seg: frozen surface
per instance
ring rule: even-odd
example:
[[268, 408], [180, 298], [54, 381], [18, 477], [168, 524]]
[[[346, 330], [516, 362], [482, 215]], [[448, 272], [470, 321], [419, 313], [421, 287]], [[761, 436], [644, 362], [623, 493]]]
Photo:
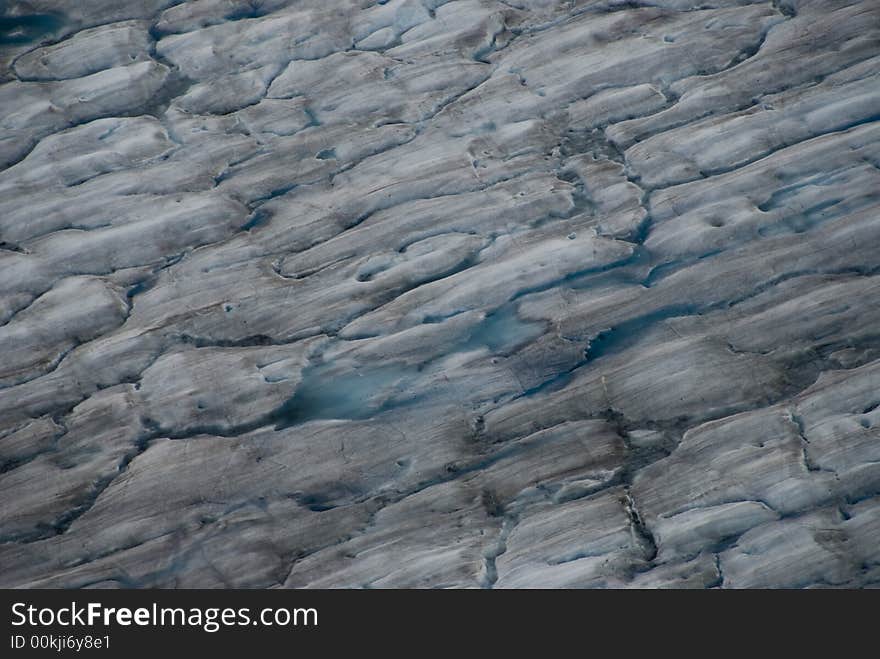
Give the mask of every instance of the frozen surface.
[[10, 0], [0, 27], [0, 587], [880, 587], [880, 4], [872, 0], [645, 0], [331, 0]]

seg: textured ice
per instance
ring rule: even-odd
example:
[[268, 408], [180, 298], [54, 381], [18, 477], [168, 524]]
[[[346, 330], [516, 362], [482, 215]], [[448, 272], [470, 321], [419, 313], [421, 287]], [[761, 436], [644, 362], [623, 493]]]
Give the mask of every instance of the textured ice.
[[0, 585], [22, 587], [877, 587], [880, 578], [880, 4], [867, 0], [656, 0], [640, 3], [618, 0], [185, 0], [11, 0], [0, 20]]

